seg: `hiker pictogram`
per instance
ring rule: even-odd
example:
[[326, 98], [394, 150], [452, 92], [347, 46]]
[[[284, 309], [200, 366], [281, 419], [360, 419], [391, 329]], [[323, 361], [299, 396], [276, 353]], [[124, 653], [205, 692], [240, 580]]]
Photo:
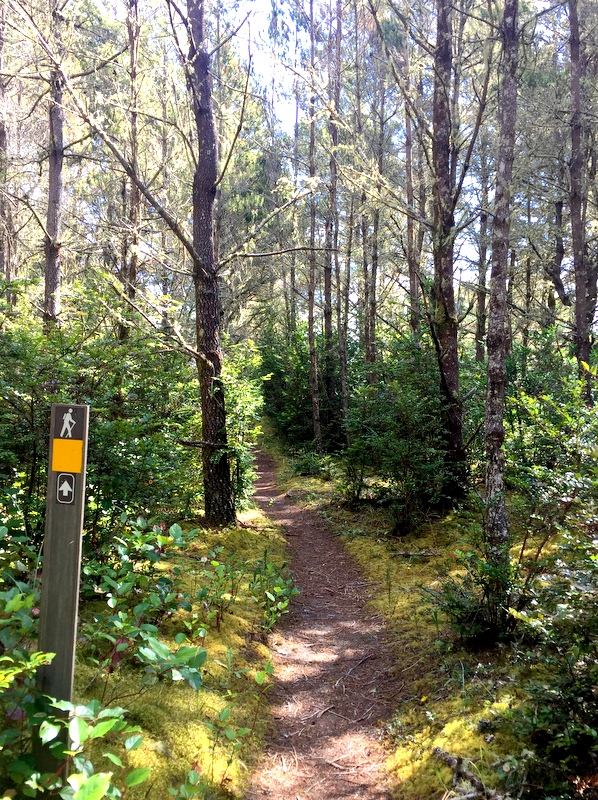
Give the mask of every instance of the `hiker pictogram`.
[[67, 412], [64, 413], [63, 418], [63, 422], [60, 434], [60, 438], [72, 438], [73, 430], [75, 428], [76, 422], [72, 415], [73, 408], [69, 408]]

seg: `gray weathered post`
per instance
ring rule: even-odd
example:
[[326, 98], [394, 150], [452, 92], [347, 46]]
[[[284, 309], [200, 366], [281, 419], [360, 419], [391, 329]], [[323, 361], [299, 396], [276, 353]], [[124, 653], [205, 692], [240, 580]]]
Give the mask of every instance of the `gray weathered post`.
[[89, 412], [89, 407], [75, 404], [64, 405], [52, 404], [47, 499], [40, 612], [39, 651], [56, 654], [51, 664], [40, 667], [38, 671], [38, 686], [44, 694], [60, 700], [71, 701], [73, 685], [83, 521]]

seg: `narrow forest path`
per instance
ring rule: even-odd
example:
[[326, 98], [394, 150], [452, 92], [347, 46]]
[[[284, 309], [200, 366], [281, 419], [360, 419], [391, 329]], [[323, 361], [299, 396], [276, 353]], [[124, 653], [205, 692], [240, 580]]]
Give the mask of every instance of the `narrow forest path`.
[[392, 709], [393, 682], [390, 676], [396, 664], [379, 617], [372, 617], [364, 606], [368, 584], [349, 555], [320, 516], [295, 504], [277, 488], [273, 460], [260, 452], [255, 499], [259, 507], [286, 531], [290, 553], [290, 568], [300, 595], [294, 599], [292, 611], [273, 635], [271, 643], [274, 655], [275, 680], [270, 699], [275, 724], [267, 748], [246, 794], [246, 800], [337, 800], [355, 798], [367, 800], [390, 800], [391, 796], [384, 770], [385, 755], [381, 740], [381, 723], [390, 716]]

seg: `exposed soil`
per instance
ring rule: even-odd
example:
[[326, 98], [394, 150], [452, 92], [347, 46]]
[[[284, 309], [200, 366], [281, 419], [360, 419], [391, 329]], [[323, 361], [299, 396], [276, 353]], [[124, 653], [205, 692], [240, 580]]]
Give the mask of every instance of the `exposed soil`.
[[317, 513], [300, 507], [277, 488], [273, 460], [259, 453], [256, 502], [269, 517], [284, 528], [288, 539], [291, 573], [300, 593], [294, 600], [292, 609], [270, 641], [274, 653], [275, 681], [270, 698], [274, 723], [267, 749], [247, 791], [246, 800], [304, 800], [348, 800], [353, 797], [368, 800], [390, 800], [389, 782], [384, 770], [385, 753], [381, 738], [381, 728], [390, 715], [396, 686], [392, 676], [396, 664], [380, 618], [369, 613], [364, 603], [371, 587], [325, 521]]

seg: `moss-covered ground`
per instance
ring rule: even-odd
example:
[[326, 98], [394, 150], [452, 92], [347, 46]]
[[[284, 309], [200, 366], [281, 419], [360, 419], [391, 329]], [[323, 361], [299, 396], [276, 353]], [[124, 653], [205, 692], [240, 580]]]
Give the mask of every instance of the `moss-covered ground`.
[[396, 714], [386, 730], [390, 754], [387, 766], [393, 777], [396, 800], [432, 800], [452, 797], [452, 771], [433, 756], [434, 748], [439, 747], [453, 755], [466, 759], [467, 768], [489, 787], [497, 787], [505, 777], [523, 746], [495, 725], [511, 706], [519, 702], [514, 669], [507, 646], [475, 651], [465, 647], [430, 601], [425, 589], [437, 590], [444, 577], [459, 571], [454, 552], [464, 547], [462, 539], [471, 522], [469, 515], [456, 513], [426, 521], [415, 533], [399, 538], [391, 535], [392, 523], [384, 509], [368, 506], [356, 511], [345, 506], [333, 472], [317, 476], [294, 475], [292, 463], [277, 452], [281, 479], [286, 492], [297, 501], [319, 510], [332, 526], [361, 567], [371, 585], [371, 604], [387, 621], [397, 658]]
[[[223, 530], [199, 530], [189, 548], [176, 554], [164, 568], [179, 567], [184, 589], [194, 596], [205, 580], [203, 572], [214, 548], [220, 548], [218, 558], [221, 563], [244, 563], [246, 568], [234, 596], [229, 591], [224, 600], [228, 606], [217, 626], [213, 619], [206, 625], [208, 634], [192, 643], [206, 648], [207, 654], [200, 690], [196, 691], [182, 681], [160, 680], [152, 685], [143, 685], [143, 665], [124, 662], [111, 672], [98, 673], [83, 657], [78, 659], [76, 671], [76, 700], [81, 703], [97, 697], [106, 705], [126, 707], [128, 722], [140, 726], [143, 742], [140, 747], [127, 753], [104, 742], [92, 755], [97, 770], [119, 769], [102, 758], [101, 749], [109, 749], [125, 760], [125, 769], [151, 766], [151, 777], [145, 783], [127, 790], [127, 798], [153, 798], [163, 800], [183, 783], [189, 770], [194, 770], [201, 776], [203, 787], [201, 796], [217, 798], [241, 795], [252, 764], [260, 751], [268, 720], [266, 693], [269, 678], [256, 683], [256, 673], [262, 672], [269, 661], [269, 653], [261, 627], [262, 612], [251, 596], [250, 586], [252, 566], [259, 562], [267, 549], [269, 560], [281, 566], [285, 560], [284, 537], [258, 510], [240, 513], [238, 526]], [[184, 621], [194, 617], [201, 622], [205, 616], [200, 602], [192, 611], [179, 611], [160, 626], [160, 639], [173, 650], [177, 650], [176, 634], [190, 633]]]

